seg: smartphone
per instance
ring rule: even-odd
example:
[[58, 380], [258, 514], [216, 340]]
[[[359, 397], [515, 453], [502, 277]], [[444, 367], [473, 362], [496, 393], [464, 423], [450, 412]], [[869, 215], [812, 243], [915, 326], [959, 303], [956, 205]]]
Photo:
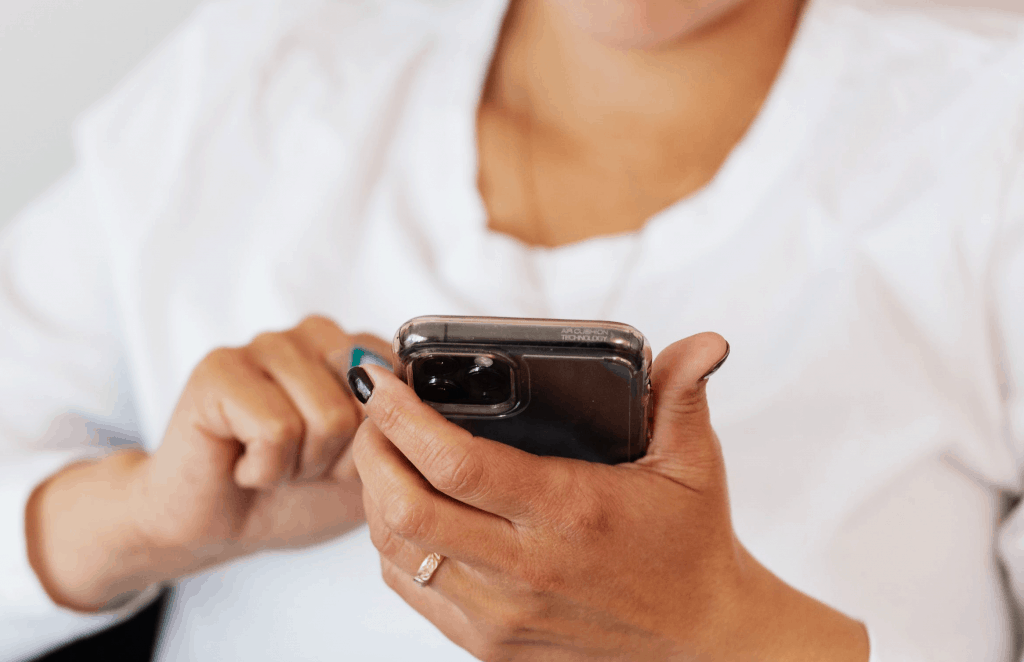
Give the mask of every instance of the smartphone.
[[538, 455], [566, 457], [609, 464], [633, 461], [646, 453], [651, 428], [650, 345], [641, 333], [627, 324], [599, 321], [443, 316], [416, 317], [402, 325], [394, 339], [395, 370], [425, 402], [474, 435], [505, 443]]

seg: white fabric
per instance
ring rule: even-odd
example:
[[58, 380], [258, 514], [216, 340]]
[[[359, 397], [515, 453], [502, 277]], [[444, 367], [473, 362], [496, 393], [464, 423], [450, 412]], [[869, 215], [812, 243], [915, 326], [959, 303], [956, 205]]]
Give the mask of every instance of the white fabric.
[[[76, 171], [3, 233], [0, 261], [0, 659], [23, 659], [121, 616], [73, 614], [50, 604], [25, 560], [23, 509], [33, 487], [69, 460], [103, 450], [102, 438], [137, 437], [154, 449], [191, 368], [214, 346], [243, 344], [260, 331], [287, 328], [314, 311], [387, 338], [408, 317], [434, 313], [617, 319], [644, 330], [657, 350], [696, 331], [718, 330], [732, 343], [732, 358], [709, 384], [714, 423], [724, 444], [736, 530], [753, 553], [784, 580], [868, 624], [874, 660], [1003, 662], [1014, 659], [1012, 598], [1024, 595], [1024, 515], [1005, 512], [1006, 495], [1020, 494], [1024, 443], [1024, 25], [1006, 15], [941, 13], [823, 0], [810, 4], [787, 63], [760, 117], [710, 185], [652, 218], [641, 233], [537, 251], [488, 230], [475, 182], [474, 112], [504, 7], [502, 0], [335, 2], [324, 0], [229, 0], [208, 5], [80, 124]], [[364, 530], [306, 551], [259, 555], [180, 581], [158, 646], [158, 660], [469, 660], [380, 581], [377, 557]], [[1009, 592], [1001, 580], [997, 558], [1008, 566]]]

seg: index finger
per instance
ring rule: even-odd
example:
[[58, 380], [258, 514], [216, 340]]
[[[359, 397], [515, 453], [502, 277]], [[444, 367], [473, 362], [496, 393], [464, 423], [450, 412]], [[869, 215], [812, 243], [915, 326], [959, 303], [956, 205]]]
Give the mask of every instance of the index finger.
[[350, 367], [367, 361], [376, 362], [381, 365], [393, 363], [392, 349], [388, 342], [376, 336], [365, 333], [349, 334], [329, 318], [316, 315], [311, 315], [303, 320], [295, 329], [318, 356], [340, 380], [344, 382], [345, 374]]
[[542, 458], [502, 443], [477, 437], [446, 419], [434, 409], [421, 401], [410, 387], [386, 370], [375, 366], [354, 367], [349, 373], [349, 381], [353, 391], [364, 404], [366, 413], [376, 426], [408, 459], [435, 489], [461, 502], [510, 520], [522, 519], [535, 511], [544, 495], [568, 478], [559, 468], [563, 461], [559, 458]]

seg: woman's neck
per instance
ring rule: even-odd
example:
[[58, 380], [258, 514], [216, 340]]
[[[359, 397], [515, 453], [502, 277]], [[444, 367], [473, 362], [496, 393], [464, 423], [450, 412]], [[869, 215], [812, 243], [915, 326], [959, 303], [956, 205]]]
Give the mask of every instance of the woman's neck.
[[642, 49], [612, 46], [581, 30], [553, 0], [513, 0], [492, 65], [485, 101], [553, 130], [580, 138], [609, 132], [636, 135], [636, 131], [675, 135], [690, 128], [700, 133], [718, 133], [729, 123], [750, 121], [755, 116], [776, 77], [796, 27], [802, 2], [798, 0], [744, 0], [733, 5], [723, 14], [667, 43]]
[[756, 117], [781, 67], [798, 20], [801, 0], [744, 0], [700, 27], [657, 47], [627, 49], [606, 44], [579, 28], [554, 0], [512, 0], [490, 71], [478, 114], [479, 188], [488, 211], [490, 228], [534, 245], [556, 246], [593, 237], [637, 230], [655, 213], [708, 184]]

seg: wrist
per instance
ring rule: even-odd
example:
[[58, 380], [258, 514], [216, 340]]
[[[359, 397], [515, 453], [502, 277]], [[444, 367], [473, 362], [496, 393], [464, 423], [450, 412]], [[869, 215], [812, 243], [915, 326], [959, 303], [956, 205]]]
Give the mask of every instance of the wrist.
[[729, 659], [767, 659], [789, 662], [798, 662], [826, 659], [836, 662], [868, 662], [869, 646], [866, 629], [863, 624], [790, 586], [773, 574], [737, 543], [742, 577], [729, 617], [723, 620], [728, 624], [720, 632], [727, 648], [734, 653]]
[[154, 564], [150, 551], [138, 536], [131, 515], [131, 483], [146, 455], [140, 451], [124, 451], [98, 461], [86, 462], [69, 466], [37, 487], [27, 503], [25, 522], [29, 560], [44, 589], [57, 604], [78, 611], [97, 611], [123, 601], [123, 597], [142, 590], [164, 578]]

